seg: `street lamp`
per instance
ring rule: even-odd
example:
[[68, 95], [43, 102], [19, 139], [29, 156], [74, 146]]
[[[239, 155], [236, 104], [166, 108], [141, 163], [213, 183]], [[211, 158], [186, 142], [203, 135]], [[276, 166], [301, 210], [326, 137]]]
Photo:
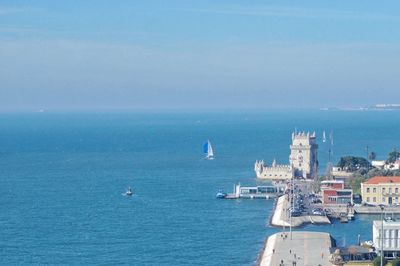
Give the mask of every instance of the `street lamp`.
[[381, 256], [380, 261], [380, 265], [383, 266], [383, 255], [384, 257], [383, 250], [383, 234], [384, 236], [383, 227], [384, 229], [383, 224], [383, 216], [384, 206], [385, 205], [381, 204], [379, 206], [381, 210], [381, 246], [380, 250]]
[[292, 176], [291, 182], [290, 199], [289, 198], [290, 202], [291, 209], [290, 214], [290, 238], [292, 241], [292, 212], [294, 208], [294, 204], [293, 200], [294, 201], [293, 197], [294, 189], [294, 177]]

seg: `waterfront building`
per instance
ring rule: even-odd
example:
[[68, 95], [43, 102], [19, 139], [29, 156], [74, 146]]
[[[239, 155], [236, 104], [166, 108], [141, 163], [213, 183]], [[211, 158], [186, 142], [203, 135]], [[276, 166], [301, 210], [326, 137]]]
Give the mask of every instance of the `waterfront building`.
[[369, 261], [373, 261], [376, 257], [376, 253], [370, 249], [359, 246], [351, 245], [353, 246], [339, 247], [330, 247], [331, 257], [330, 262], [334, 265], [347, 265], [353, 263], [356, 265], [366, 265], [365, 262]]
[[273, 162], [270, 166], [266, 165], [263, 160], [257, 160], [254, 168], [257, 178], [273, 180], [286, 180], [295, 177], [300, 177], [312, 179], [317, 179], [318, 175], [318, 167], [317, 152], [318, 146], [316, 143], [316, 136], [315, 132], [311, 134], [309, 133], [301, 132], [299, 133], [292, 133], [292, 143], [290, 146], [291, 152], [289, 158], [289, 164], [277, 164], [275, 160]]
[[363, 202], [370, 204], [377, 205], [381, 204], [386, 205], [399, 204], [400, 190], [400, 176], [377, 176], [370, 179], [365, 182], [361, 183], [361, 190]]
[[317, 179], [318, 175], [318, 165], [317, 154], [318, 146], [316, 143], [316, 136], [315, 132], [311, 134], [308, 132], [302, 132], [298, 133], [292, 133], [292, 145], [290, 145], [291, 153], [289, 158], [290, 164], [295, 170], [295, 177], [302, 177], [312, 179]]
[[[400, 222], [392, 219], [383, 219], [383, 235], [382, 232], [382, 220], [377, 220], [373, 221], [373, 242], [375, 247], [377, 251], [381, 251], [381, 245], [383, 248], [385, 258], [392, 258], [400, 256]], [[382, 244], [382, 239], [383, 241], [383, 247]]]
[[322, 181], [321, 184], [322, 203], [325, 204], [353, 204], [353, 193], [352, 189], [345, 189], [344, 182], [341, 180], [328, 180], [326, 181]]

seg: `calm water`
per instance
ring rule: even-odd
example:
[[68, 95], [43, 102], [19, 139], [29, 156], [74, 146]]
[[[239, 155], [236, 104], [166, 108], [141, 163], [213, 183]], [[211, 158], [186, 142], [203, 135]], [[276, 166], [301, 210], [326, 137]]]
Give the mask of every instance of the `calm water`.
[[[291, 132], [296, 128], [300, 130], [316, 130], [320, 137], [323, 130], [334, 131], [334, 159], [346, 154], [365, 155], [367, 145], [382, 158], [398, 143], [400, 128], [400, 112], [318, 112], [304, 111], [293, 113], [281, 111], [267, 113], [185, 114], [1, 114], [0, 120], [0, 264], [70, 264], [191, 265], [253, 265], [266, 237], [278, 230], [267, 226], [273, 201], [253, 200], [226, 201], [213, 198], [220, 187], [230, 191], [234, 182], [250, 185], [258, 183], [254, 177], [253, 164], [256, 159], [271, 161], [275, 158], [283, 164], [288, 161]], [[307, 229], [331, 232], [341, 245], [355, 243], [359, 233], [371, 240], [371, 222], [374, 217], [360, 216], [357, 221], [342, 225], [317, 226], [307, 225]], [[208, 137], [212, 141], [216, 157], [214, 161], [202, 161], [202, 144]], [[326, 146], [320, 143], [319, 157], [322, 173], [328, 157]], [[121, 195], [128, 186], [133, 186], [136, 195], [129, 199]]]

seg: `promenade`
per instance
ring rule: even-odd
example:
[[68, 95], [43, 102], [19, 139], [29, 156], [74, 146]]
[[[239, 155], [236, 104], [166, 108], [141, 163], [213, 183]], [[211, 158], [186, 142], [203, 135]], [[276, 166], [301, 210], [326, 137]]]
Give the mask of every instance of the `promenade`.
[[293, 231], [291, 240], [290, 233], [276, 233], [268, 238], [266, 245], [259, 258], [258, 265], [263, 266], [278, 266], [282, 265], [287, 266], [328, 266], [332, 265], [329, 261], [330, 252], [329, 250], [332, 245], [332, 241], [329, 233], [301, 231]]

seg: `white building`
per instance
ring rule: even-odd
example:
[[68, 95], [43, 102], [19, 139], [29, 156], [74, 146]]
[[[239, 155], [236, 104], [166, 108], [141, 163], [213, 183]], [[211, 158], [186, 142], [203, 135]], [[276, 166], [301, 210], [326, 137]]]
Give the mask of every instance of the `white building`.
[[385, 165], [385, 169], [390, 170], [399, 170], [400, 168], [400, 160], [397, 160], [393, 163], [392, 163]]
[[400, 168], [400, 160], [397, 160], [393, 163], [386, 163], [386, 161], [382, 160], [373, 160], [371, 163], [372, 166], [379, 169], [392, 170], [399, 170]]
[[372, 166], [379, 169], [383, 169], [385, 167], [386, 163], [384, 160], [373, 160], [371, 163]]
[[[400, 221], [389, 219], [383, 219], [383, 251], [384, 255], [388, 258], [392, 258], [400, 255]], [[381, 232], [382, 230], [382, 223], [379, 219], [373, 222], [373, 242], [375, 247], [378, 252], [380, 252], [382, 244]]]

